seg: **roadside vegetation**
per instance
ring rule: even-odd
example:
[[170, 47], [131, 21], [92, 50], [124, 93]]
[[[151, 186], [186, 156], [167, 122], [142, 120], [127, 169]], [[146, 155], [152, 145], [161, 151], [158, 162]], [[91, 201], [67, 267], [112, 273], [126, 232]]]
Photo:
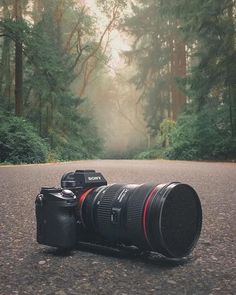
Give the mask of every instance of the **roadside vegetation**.
[[125, 18], [123, 28], [134, 40], [131, 50], [126, 52], [127, 60], [136, 64], [137, 70], [132, 81], [140, 91], [140, 99], [144, 107], [144, 116], [151, 141], [147, 149], [135, 156], [139, 158], [153, 158], [162, 157], [172, 159], [236, 159], [236, 68], [235, 64], [236, 58], [236, 2], [232, 0], [209, 0], [205, 1], [197, 0], [191, 0], [187, 2], [183, 0], [175, 1], [168, 0], [144, 1], [137, 1], [132, 3], [132, 15]]
[[[103, 37], [102, 32], [99, 40], [96, 35], [96, 21], [86, 10], [85, 6], [77, 5], [75, 1], [39, 1], [29, 1], [13, 0], [0, 2], [0, 13], [1, 17], [0, 24], [0, 94], [1, 128], [0, 136], [1, 162], [25, 163], [94, 158], [98, 156], [102, 149], [101, 141], [96, 132], [96, 127], [91, 117], [83, 112], [82, 107], [84, 99], [84, 92], [89, 81], [90, 75], [100, 67], [100, 61], [96, 56], [101, 59], [105, 58], [101, 44]], [[72, 92], [71, 85], [75, 80], [79, 87], [79, 93]]]

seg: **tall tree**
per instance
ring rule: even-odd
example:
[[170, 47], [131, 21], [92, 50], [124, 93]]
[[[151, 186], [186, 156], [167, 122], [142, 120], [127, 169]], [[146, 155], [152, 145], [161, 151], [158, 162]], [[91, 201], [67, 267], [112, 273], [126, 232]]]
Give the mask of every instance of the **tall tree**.
[[232, 0], [228, 2], [227, 14], [229, 30], [227, 43], [228, 41], [228, 47], [229, 53], [228, 51], [229, 57], [228, 55], [229, 62], [227, 70], [228, 74], [227, 75], [228, 94], [229, 98], [230, 112], [230, 117], [232, 133], [235, 138], [236, 138], [236, 71], [234, 62], [232, 62], [236, 60], [236, 32], [235, 34], [236, 28], [236, 1]]
[[[15, 45], [15, 58], [11, 60], [10, 68], [15, 68], [11, 75], [15, 78], [15, 115], [24, 117], [33, 123], [38, 130], [40, 135], [45, 139], [53, 150], [58, 149], [65, 155], [67, 149], [75, 150], [75, 155], [90, 154], [83, 146], [92, 146], [86, 141], [83, 129], [90, 133], [90, 119], [85, 120], [79, 113], [78, 107], [83, 100], [71, 92], [71, 84], [77, 75], [76, 68], [83, 64], [84, 60], [88, 61], [94, 56], [99, 53], [101, 44], [97, 42], [95, 18], [85, 13], [84, 9], [73, 0], [64, 1], [60, 0], [38, 0], [26, 6], [28, 0], [13, 0], [6, 3], [6, 13], [9, 9], [10, 15], [9, 19], [5, 15], [0, 21], [0, 34]], [[65, 49], [71, 27], [75, 27], [77, 23], [75, 32], [68, 43], [69, 49]], [[0, 80], [4, 80], [4, 89], [6, 77], [1, 68]], [[0, 54], [5, 57], [7, 51], [0, 48]], [[81, 72], [80, 81], [85, 73]], [[94, 138], [96, 138], [95, 131], [93, 131]], [[2, 57], [1, 64], [5, 62]]]
[[22, 7], [21, 0], [15, 0], [14, 7], [14, 17], [17, 24], [19, 24], [18, 28], [18, 32], [16, 32], [15, 37], [15, 115], [18, 116], [22, 116], [23, 114], [23, 53], [22, 40], [20, 26], [22, 19]]
[[186, 45], [185, 43], [180, 36], [176, 33], [170, 42], [172, 42], [170, 50], [171, 52], [170, 60], [171, 66], [171, 75], [172, 79], [171, 90], [172, 105], [171, 103], [172, 109], [172, 114], [170, 117], [176, 122], [177, 118], [186, 102], [186, 96], [182, 89], [180, 89], [178, 84], [176, 83], [176, 79], [186, 78]]
[[186, 96], [178, 86], [177, 79], [186, 75], [186, 47], [182, 36], [178, 30], [177, 21], [171, 17], [163, 16], [161, 12], [161, 0], [151, 1], [151, 0], [144, 3], [141, 1], [136, 1], [132, 6], [132, 15], [125, 18], [122, 28], [132, 37], [133, 43], [131, 51], [124, 53], [129, 61], [134, 61], [137, 66], [137, 74], [131, 81], [135, 83], [138, 89], [142, 89], [142, 94], [139, 100], [143, 100], [145, 107], [145, 117], [151, 135], [155, 136], [158, 132], [161, 121], [166, 117], [170, 117], [175, 120], [186, 102]]
[[236, 51], [235, 45], [236, 35], [235, 31], [236, 15], [236, 5], [235, 0], [224, 0], [220, 1], [214, 0], [191, 0], [186, 3], [186, 0], [174, 1], [163, 1], [162, 11], [165, 15], [169, 15], [181, 20], [181, 25], [179, 28], [184, 35], [186, 40], [191, 48], [190, 57], [193, 62], [187, 79], [186, 88], [189, 96], [194, 102], [196, 106], [196, 110], [199, 111], [208, 103], [214, 103], [216, 107], [223, 104], [229, 105], [229, 114], [231, 122], [231, 132], [235, 137], [236, 131], [236, 114], [235, 110], [236, 92], [236, 73], [235, 69]]
[[[2, 36], [3, 40], [2, 45], [0, 65], [1, 65], [0, 76], [0, 96], [2, 100], [2, 103], [5, 107], [9, 109], [10, 105], [11, 89], [12, 79], [11, 75], [10, 60], [11, 45], [12, 41], [10, 37], [7, 34], [7, 32], [4, 28], [2, 31]], [[10, 13], [9, 8], [6, 2], [7, 1], [3, 1], [2, 19], [6, 20], [10, 19]]]

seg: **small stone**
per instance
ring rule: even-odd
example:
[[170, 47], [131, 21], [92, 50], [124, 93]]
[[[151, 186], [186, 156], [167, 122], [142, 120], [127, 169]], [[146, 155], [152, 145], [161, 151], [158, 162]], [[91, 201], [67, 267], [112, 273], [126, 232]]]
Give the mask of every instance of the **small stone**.
[[211, 246], [211, 244], [212, 244], [210, 240], [204, 240], [203, 242], [202, 240], [202, 244], [204, 244], [206, 246]]
[[41, 261], [39, 261], [38, 263], [39, 265], [43, 265], [47, 262], [43, 260]]
[[173, 280], [167, 280], [168, 283], [172, 284], [176, 284], [177, 283]]
[[212, 254], [211, 258], [212, 260], [217, 261], [218, 259], [214, 256]]
[[67, 293], [62, 290], [57, 291], [55, 294], [58, 295], [66, 295]]

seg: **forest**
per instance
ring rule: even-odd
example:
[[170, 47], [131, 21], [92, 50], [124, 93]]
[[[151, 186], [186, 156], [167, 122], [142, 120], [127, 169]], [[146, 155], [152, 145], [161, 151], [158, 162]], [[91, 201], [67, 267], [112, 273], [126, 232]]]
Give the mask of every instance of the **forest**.
[[0, 163], [34, 163], [98, 158], [121, 158], [152, 159], [159, 158], [189, 160], [236, 160], [236, 0], [150, 0], [144, 1], [104, 0], [0, 0]]

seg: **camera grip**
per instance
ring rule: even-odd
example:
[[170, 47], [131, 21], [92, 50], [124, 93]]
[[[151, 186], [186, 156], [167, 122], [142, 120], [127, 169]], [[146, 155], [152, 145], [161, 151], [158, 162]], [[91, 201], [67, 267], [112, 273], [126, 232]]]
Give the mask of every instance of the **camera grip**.
[[77, 223], [75, 210], [76, 206], [76, 202], [73, 200], [64, 200], [60, 199], [48, 200], [44, 197], [40, 198], [40, 194], [36, 199], [36, 210], [37, 232], [37, 239], [38, 243], [50, 246], [61, 248], [72, 248], [75, 246], [77, 238], [76, 239], [77, 231]]

